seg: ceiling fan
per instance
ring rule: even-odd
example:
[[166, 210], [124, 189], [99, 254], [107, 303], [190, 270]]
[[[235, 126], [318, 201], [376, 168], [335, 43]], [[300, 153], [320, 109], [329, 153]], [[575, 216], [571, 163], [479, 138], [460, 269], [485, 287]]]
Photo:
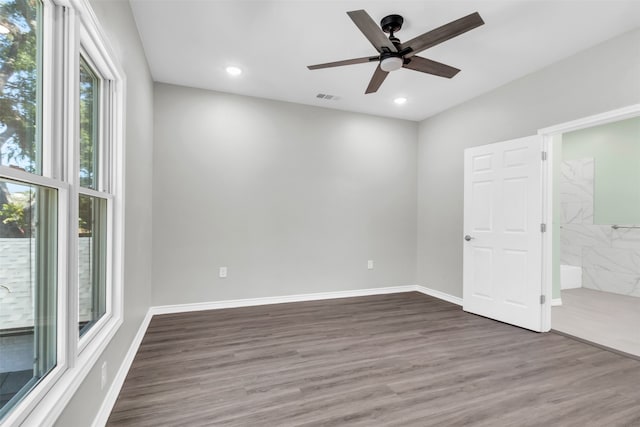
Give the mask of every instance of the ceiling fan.
[[[376, 49], [380, 55], [352, 59], [308, 66], [308, 70], [312, 70], [377, 61], [378, 65], [365, 92], [367, 94], [376, 92], [390, 72], [403, 68], [448, 78], [455, 76], [461, 70], [426, 58], [415, 55], [418, 53], [484, 24], [480, 15], [476, 12], [432, 30], [414, 38], [403, 44], [394, 34], [400, 30], [404, 21], [403, 17], [399, 15], [390, 15], [383, 18], [379, 27], [365, 10], [361, 10], [346, 12], [355, 24]], [[385, 33], [389, 34], [388, 39]]]

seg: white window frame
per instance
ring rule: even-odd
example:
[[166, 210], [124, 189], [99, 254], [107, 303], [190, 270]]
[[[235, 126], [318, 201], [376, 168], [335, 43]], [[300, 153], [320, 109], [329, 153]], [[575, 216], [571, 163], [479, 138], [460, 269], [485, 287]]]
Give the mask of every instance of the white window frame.
[[[42, 22], [42, 88], [42, 176], [0, 165], [0, 177], [56, 189], [58, 194], [57, 347], [57, 364], [2, 420], [2, 426], [25, 425], [52, 426], [84, 379], [93, 367], [123, 322], [124, 238], [124, 187], [125, 153], [124, 146], [126, 77], [87, 0], [41, 0], [43, 5]], [[78, 329], [78, 276], [77, 272], [78, 198], [79, 193], [107, 199], [107, 299], [106, 312], [81, 339]], [[79, 60], [81, 53], [102, 78], [99, 135], [110, 143], [101, 145], [99, 172], [104, 178], [98, 178], [98, 191], [79, 187], [79, 121]]]
[[57, 191], [57, 203], [58, 207], [57, 216], [57, 259], [56, 292], [58, 300], [56, 316], [56, 366], [46, 375], [37, 384], [5, 417], [1, 422], [6, 425], [18, 425], [24, 421], [29, 409], [34, 407], [54, 386], [64, 375], [69, 367], [68, 353], [67, 348], [68, 338], [67, 331], [68, 289], [66, 285], [68, 276], [67, 266], [64, 261], [66, 258], [64, 253], [69, 245], [68, 236], [68, 225], [69, 185], [58, 180], [33, 174], [5, 166], [0, 166], [0, 177], [29, 185], [34, 185], [51, 188]]
[[[111, 157], [113, 141], [112, 137], [116, 134], [111, 118], [116, 116], [114, 109], [114, 100], [118, 98], [114, 92], [117, 86], [117, 71], [105, 51], [88, 30], [86, 24], [81, 23], [77, 60], [78, 82], [79, 78], [80, 55], [99, 78], [98, 91], [99, 95], [98, 128], [97, 134], [98, 162], [97, 172], [94, 176], [96, 190], [80, 186], [79, 181], [79, 134], [76, 135], [73, 156], [69, 161], [69, 177], [76, 192], [76, 201], [80, 194], [107, 200], [106, 273], [106, 309], [104, 314], [78, 341], [79, 355], [83, 352], [89, 343], [95, 339], [100, 340], [106, 336], [101, 331], [109, 325], [115, 314], [115, 310], [119, 304], [114, 299], [114, 283], [112, 271], [115, 256], [112, 228], [114, 221], [114, 204], [115, 196], [113, 179], [115, 174], [109, 169], [113, 164]], [[77, 254], [72, 261], [74, 265], [70, 271], [78, 271], [78, 259]], [[78, 278], [75, 274], [75, 295], [78, 296]], [[77, 315], [75, 329], [78, 334]], [[78, 235], [77, 223], [74, 236]], [[79, 92], [74, 99], [79, 100]], [[75, 117], [79, 117], [79, 109]], [[78, 131], [78, 124], [74, 128]]]

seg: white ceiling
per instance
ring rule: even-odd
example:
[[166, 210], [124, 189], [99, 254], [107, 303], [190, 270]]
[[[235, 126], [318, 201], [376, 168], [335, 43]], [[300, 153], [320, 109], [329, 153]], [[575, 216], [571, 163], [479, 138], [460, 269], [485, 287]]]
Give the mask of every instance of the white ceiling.
[[[545, 1], [535, 0], [469, 1], [447, 0], [415, 1], [369, 1], [265, 0], [261, 1], [173, 0], [130, 0], [154, 80], [161, 82], [338, 109], [413, 120], [421, 120], [594, 45], [640, 26], [640, 0], [565, 0]], [[391, 73], [377, 93], [365, 95], [364, 91], [375, 68], [373, 63], [309, 71], [307, 65], [365, 56], [375, 56], [376, 52], [345, 12], [364, 8], [376, 22], [388, 14], [395, 13], [405, 16], [405, 24], [397, 36], [404, 41], [475, 11], [483, 17], [485, 25], [424, 51], [420, 55], [462, 69], [460, 73], [451, 80], [403, 69]], [[240, 77], [230, 78], [225, 71], [227, 65], [237, 65], [245, 71]], [[341, 100], [331, 101], [315, 98], [318, 93], [337, 95]], [[391, 101], [398, 96], [408, 97], [408, 102], [400, 107]]]

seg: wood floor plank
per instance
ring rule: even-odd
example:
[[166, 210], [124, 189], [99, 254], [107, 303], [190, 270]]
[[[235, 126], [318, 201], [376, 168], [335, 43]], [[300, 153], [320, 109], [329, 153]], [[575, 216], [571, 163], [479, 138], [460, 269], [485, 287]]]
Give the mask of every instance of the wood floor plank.
[[108, 426], [440, 426], [444, 425], [517, 426], [640, 426], [640, 362], [553, 333], [539, 334], [463, 312], [460, 307], [422, 294], [406, 293], [154, 316], [109, 419]]

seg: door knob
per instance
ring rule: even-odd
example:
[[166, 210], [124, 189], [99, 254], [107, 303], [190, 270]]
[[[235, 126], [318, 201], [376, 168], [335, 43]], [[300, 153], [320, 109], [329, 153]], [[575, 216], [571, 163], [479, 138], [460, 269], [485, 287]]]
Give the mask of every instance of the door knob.
[[469, 235], [465, 235], [464, 239], [467, 241], [469, 241], [473, 239], [475, 237], [473, 237]]

